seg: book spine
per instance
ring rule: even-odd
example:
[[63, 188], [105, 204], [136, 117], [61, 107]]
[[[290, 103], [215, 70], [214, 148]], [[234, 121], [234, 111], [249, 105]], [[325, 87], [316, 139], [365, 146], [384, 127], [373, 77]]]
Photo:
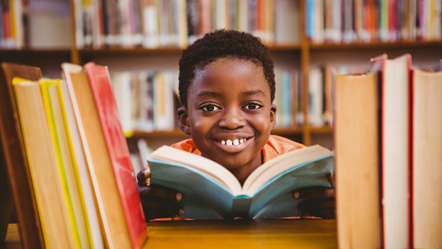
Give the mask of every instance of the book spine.
[[188, 44], [191, 44], [198, 39], [200, 33], [199, 29], [200, 25], [200, 15], [202, 15], [199, 11], [199, 1], [197, 0], [187, 0], [186, 4], [187, 14], [187, 22], [188, 28], [187, 26], [188, 36]]
[[132, 9], [131, 7], [132, 13], [132, 17], [134, 18], [131, 18], [133, 25], [132, 23], [133, 29], [133, 42], [135, 46], [137, 46], [142, 45], [143, 41], [143, 27], [142, 29], [143, 24], [142, 15], [142, 11], [141, 0], [133, 0], [132, 3]]

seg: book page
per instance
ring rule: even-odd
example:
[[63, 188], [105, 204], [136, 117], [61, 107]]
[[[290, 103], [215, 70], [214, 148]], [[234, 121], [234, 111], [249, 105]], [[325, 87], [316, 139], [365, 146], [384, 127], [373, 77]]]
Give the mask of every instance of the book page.
[[276, 176], [285, 171], [298, 165], [306, 163], [315, 159], [326, 157], [332, 155], [331, 151], [318, 145], [309, 147], [293, 151], [277, 157], [265, 163], [256, 169], [247, 179], [244, 184], [243, 188], [245, 195], [251, 196], [263, 185], [269, 181]]
[[242, 191], [241, 185], [233, 174], [225, 168], [217, 163], [209, 159], [187, 152], [167, 146], [163, 146], [151, 154], [151, 158], [160, 160], [182, 164], [186, 165], [198, 170], [211, 177], [218, 182], [230, 190], [234, 196], [241, 195]]

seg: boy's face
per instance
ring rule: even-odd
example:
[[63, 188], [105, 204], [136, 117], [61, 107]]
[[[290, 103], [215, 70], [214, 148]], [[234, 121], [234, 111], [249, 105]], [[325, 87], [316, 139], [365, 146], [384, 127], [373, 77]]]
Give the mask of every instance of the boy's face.
[[271, 97], [270, 88], [266, 80], [262, 69], [251, 62], [237, 59], [223, 58], [210, 63], [204, 70], [196, 70], [194, 79], [188, 90], [187, 108], [182, 108], [178, 111], [180, 126], [182, 130], [191, 135], [196, 146], [204, 156], [215, 161], [230, 170], [239, 169], [244, 166], [255, 167], [261, 165], [261, 150], [268, 140], [270, 133], [276, 122], [276, 106], [271, 103]]

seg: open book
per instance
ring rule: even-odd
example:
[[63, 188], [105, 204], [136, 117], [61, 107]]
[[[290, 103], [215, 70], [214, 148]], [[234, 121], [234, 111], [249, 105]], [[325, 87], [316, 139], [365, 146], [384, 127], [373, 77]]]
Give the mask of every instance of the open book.
[[297, 216], [297, 206], [301, 200], [295, 200], [292, 196], [293, 190], [309, 187], [321, 186], [330, 187], [327, 176], [333, 171], [333, 155], [331, 151], [318, 145], [316, 145], [287, 153], [270, 160], [259, 167], [248, 177], [242, 186], [231, 172], [219, 164], [206, 158], [170, 147], [164, 146], [153, 152], [151, 158], [147, 159], [151, 172], [151, 183], [171, 188], [183, 193], [182, 205], [184, 205], [184, 214], [180, 217], [201, 219], [233, 218], [237, 216], [255, 218], [273, 218], [293, 216]]

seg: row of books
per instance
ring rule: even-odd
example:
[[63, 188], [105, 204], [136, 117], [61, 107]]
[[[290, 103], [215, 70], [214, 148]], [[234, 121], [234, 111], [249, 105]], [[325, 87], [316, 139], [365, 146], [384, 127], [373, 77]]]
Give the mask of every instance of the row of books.
[[157, 131], [171, 131], [177, 126], [176, 117], [176, 109], [181, 105], [178, 98], [178, 72], [174, 71], [158, 71], [148, 72], [145, 71], [141, 72], [116, 72], [111, 74], [112, 84], [119, 114], [124, 132], [128, 136], [136, 130], [148, 132]]
[[66, 63], [62, 65], [65, 80], [55, 79], [41, 79], [41, 74], [38, 68], [13, 64], [3, 63], [1, 67], [0, 89], [0, 130], [4, 153], [8, 175], [18, 216], [20, 236], [24, 248], [141, 248], [147, 236], [145, 220], [127, 145], [120, 123], [107, 68], [90, 63], [84, 67]]
[[411, 68], [411, 55], [406, 55], [390, 60], [385, 54], [371, 60], [371, 69], [370, 73], [347, 75], [337, 74], [335, 82], [334, 130], [335, 152], [337, 229], [339, 248], [442, 248], [442, 226], [440, 222], [442, 218], [442, 184], [440, 180], [442, 176], [442, 114], [442, 72], [428, 72]]
[[204, 34], [217, 29], [234, 29], [249, 32], [261, 38], [265, 44], [280, 43], [295, 43], [300, 41], [299, 28], [299, 1], [285, 0], [117, 0], [97, 0], [87, 1], [75, 0], [76, 40], [78, 48], [90, 47], [99, 48], [106, 46], [114, 46], [129, 47], [142, 46], [148, 48], [152, 48], [169, 46], [176, 47], [185, 47], [204, 35]]
[[425, 41], [438, 40], [442, 39], [442, 2], [438, 0], [433, 1], [429, 0], [369, 0], [365, 1], [361, 0], [306, 0], [306, 33], [311, 38], [313, 43], [342, 43], [379, 41], [386, 42], [393, 42], [401, 40], [421, 40]]
[[71, 39], [69, 14], [69, 2], [60, 0], [42, 0], [36, 1], [14, 0], [2, 0], [0, 3], [0, 49], [8, 50], [11, 49], [45, 49], [49, 48], [54, 49], [69, 49], [71, 44]]
[[303, 124], [302, 99], [302, 85], [300, 79], [300, 74], [294, 70], [290, 71], [275, 69], [275, 80], [276, 86], [275, 98], [273, 103], [277, 105], [276, 120], [277, 120], [275, 128], [290, 128], [295, 127]]
[[25, 6], [24, 5], [24, 1], [16, 1], [2, 0], [0, 3], [0, 45], [2, 49], [23, 49], [25, 42], [24, 27], [23, 18]]

